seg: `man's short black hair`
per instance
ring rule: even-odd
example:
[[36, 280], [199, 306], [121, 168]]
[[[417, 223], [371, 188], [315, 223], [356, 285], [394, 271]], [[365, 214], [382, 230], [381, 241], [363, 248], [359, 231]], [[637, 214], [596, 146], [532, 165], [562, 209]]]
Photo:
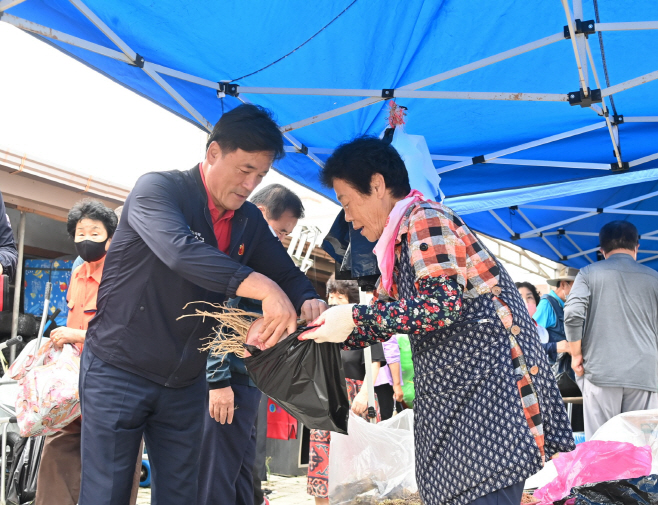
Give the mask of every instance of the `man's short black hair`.
[[92, 199], [85, 199], [76, 203], [69, 212], [67, 220], [67, 232], [71, 238], [75, 238], [76, 227], [79, 221], [86, 218], [102, 222], [107, 232], [108, 238], [112, 237], [116, 230], [118, 222], [117, 216], [113, 210], [107, 207], [99, 201]]
[[295, 218], [300, 219], [304, 217], [304, 207], [300, 198], [291, 190], [280, 184], [270, 184], [259, 191], [250, 199], [252, 203], [265, 207], [269, 219], [277, 220], [281, 218], [282, 214], [287, 211], [291, 212]]
[[529, 290], [531, 293], [535, 301], [535, 304], [538, 305], [540, 301], [540, 296], [535, 286], [532, 284], [528, 282], [516, 282], [515, 284], [518, 290], [520, 288], [525, 288]]
[[637, 228], [631, 222], [620, 220], [616, 220], [608, 223], [602, 227], [599, 233], [599, 244], [603, 252], [607, 253], [613, 250], [618, 249], [635, 250], [639, 242], [639, 236]]
[[332, 188], [334, 179], [343, 180], [362, 194], [367, 195], [371, 193], [371, 180], [373, 175], [378, 173], [383, 176], [386, 186], [395, 198], [404, 198], [410, 191], [410, 186], [408, 173], [404, 163], [399, 154], [390, 144], [371, 136], [361, 136], [338, 147], [327, 161], [320, 173], [320, 180], [324, 186]]
[[285, 154], [283, 144], [283, 136], [270, 111], [263, 107], [251, 104], [242, 104], [223, 114], [212, 130], [207, 142], [206, 150], [212, 142], [217, 142], [222, 151], [223, 156], [239, 149], [248, 152], [273, 152], [274, 161], [281, 159]]

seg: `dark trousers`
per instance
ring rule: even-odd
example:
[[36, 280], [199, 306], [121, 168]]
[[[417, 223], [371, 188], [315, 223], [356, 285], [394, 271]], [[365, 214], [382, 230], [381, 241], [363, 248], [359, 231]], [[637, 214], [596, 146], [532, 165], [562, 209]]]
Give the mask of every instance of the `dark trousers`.
[[469, 505], [516, 505], [520, 504], [523, 492], [525, 480], [516, 484], [485, 495], [469, 503]]
[[200, 505], [254, 505], [253, 478], [252, 478], [256, 445], [256, 432], [255, 425], [261, 393], [257, 388], [244, 385], [232, 384], [235, 409], [232, 424], [221, 424], [210, 417], [207, 408], [204, 414], [203, 440], [200, 456], [200, 470], [198, 482], [198, 497], [196, 501], [188, 500], [184, 503], [196, 503]]
[[253, 473], [254, 505], [262, 505], [264, 501], [264, 492], [262, 488], [262, 481], [267, 480], [266, 456], [267, 436], [267, 410], [268, 398], [265, 394], [261, 394], [256, 422], [256, 447]]
[[383, 384], [374, 387], [379, 406], [381, 418], [382, 421], [389, 419], [393, 416], [394, 409], [398, 412], [402, 412], [402, 407], [401, 403], [395, 404], [393, 397], [394, 393], [392, 385], [388, 384]]
[[196, 503], [199, 462], [199, 454], [205, 409], [204, 396], [206, 383], [204, 375], [193, 385], [180, 388], [168, 388], [104, 362], [85, 347], [81, 359], [80, 390], [82, 413], [81, 451], [82, 455], [82, 478], [79, 505], [124, 505], [129, 502], [135, 465], [135, 458], [143, 435], [148, 449], [152, 475], [152, 505], [179, 505], [183, 503]]

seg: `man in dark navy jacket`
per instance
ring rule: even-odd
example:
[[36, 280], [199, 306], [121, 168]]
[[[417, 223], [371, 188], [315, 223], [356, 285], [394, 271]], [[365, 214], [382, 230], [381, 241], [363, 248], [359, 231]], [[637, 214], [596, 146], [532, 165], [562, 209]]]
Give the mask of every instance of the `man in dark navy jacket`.
[[81, 362], [80, 389], [82, 408], [82, 483], [79, 505], [120, 505], [128, 502], [136, 455], [142, 434], [146, 440], [152, 472], [152, 504], [196, 503], [201, 435], [206, 408], [205, 353], [199, 352], [203, 340], [212, 333], [213, 321], [199, 317], [179, 317], [194, 311], [185, 304], [200, 301], [219, 303], [236, 295], [261, 300], [265, 322], [260, 339], [267, 346], [273, 346], [284, 333], [296, 330], [297, 313], [311, 321], [325, 309], [307, 277], [300, 272], [268, 226], [259, 209], [246, 200], [271, 167], [272, 162], [284, 155], [281, 133], [267, 110], [253, 105], [242, 105], [223, 115], [209, 137], [205, 161], [188, 171], [152, 172], [141, 177], [126, 200], [121, 221], [108, 252], [97, 304], [98, 312], [90, 324]]
[[0, 275], [7, 275], [11, 281], [13, 278], [17, 262], [17, 251], [10, 222], [6, 212], [1, 192], [0, 194]]

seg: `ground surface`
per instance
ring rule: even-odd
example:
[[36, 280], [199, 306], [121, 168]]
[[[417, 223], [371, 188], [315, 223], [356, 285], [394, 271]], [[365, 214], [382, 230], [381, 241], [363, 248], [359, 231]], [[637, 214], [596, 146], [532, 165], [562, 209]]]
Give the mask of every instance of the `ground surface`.
[[[310, 505], [314, 504], [314, 498], [306, 494], [306, 476], [298, 477], [283, 477], [272, 475], [269, 482], [266, 483], [264, 487], [274, 490], [269, 496], [272, 505]], [[140, 488], [137, 505], [150, 505], [151, 501], [150, 494], [150, 488]]]

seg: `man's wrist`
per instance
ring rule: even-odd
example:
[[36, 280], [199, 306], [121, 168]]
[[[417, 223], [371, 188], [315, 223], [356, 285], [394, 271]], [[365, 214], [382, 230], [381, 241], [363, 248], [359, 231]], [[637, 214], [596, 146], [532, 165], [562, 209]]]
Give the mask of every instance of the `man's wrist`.
[[228, 387], [230, 387], [230, 379], [226, 379], [212, 382], [208, 382], [208, 386], [210, 390], [222, 389]]

